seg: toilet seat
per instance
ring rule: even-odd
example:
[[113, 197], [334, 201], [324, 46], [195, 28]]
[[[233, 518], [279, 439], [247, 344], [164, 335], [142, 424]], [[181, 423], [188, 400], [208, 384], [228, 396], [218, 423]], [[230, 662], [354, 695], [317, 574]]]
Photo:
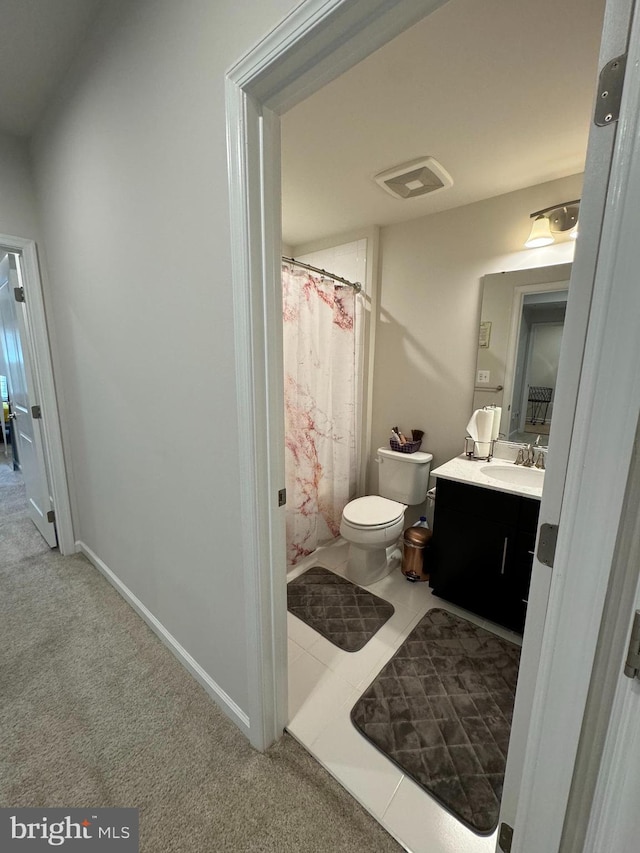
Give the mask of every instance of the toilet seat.
[[343, 520], [351, 527], [358, 529], [379, 529], [387, 527], [399, 521], [403, 518], [406, 507], [402, 503], [379, 496], [365, 496], [354, 500], [348, 503], [343, 510]]

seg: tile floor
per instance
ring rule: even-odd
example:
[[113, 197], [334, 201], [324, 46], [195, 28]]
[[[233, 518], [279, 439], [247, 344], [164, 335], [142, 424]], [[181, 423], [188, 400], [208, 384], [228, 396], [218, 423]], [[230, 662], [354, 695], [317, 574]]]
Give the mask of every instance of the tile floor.
[[[424, 614], [433, 607], [444, 608], [519, 644], [519, 636], [433, 596], [427, 583], [411, 584], [397, 570], [367, 589], [394, 604], [395, 613], [361, 651], [352, 653], [342, 651], [294, 616], [288, 613], [289, 683], [289, 730], [342, 785], [411, 853], [494, 853], [496, 836], [480, 837], [462, 825], [365, 739], [350, 722], [350, 711], [358, 698]], [[287, 577], [290, 581], [312, 565], [320, 565], [344, 575], [348, 544], [338, 540], [300, 563]]]

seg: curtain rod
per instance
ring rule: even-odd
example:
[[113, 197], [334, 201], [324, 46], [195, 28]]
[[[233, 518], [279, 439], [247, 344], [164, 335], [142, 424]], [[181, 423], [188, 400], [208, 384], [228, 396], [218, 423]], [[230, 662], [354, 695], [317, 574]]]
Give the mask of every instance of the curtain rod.
[[320, 274], [351, 287], [358, 293], [362, 290], [362, 286], [360, 282], [352, 282], [340, 276], [330, 273], [323, 269], [298, 261], [293, 258], [282, 256], [282, 261]]

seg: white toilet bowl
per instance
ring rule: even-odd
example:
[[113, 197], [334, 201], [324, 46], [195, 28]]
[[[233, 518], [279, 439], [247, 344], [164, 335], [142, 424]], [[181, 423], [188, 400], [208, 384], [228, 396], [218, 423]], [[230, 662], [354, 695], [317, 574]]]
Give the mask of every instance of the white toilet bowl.
[[409, 454], [380, 447], [377, 451], [377, 461], [379, 465], [379, 495], [357, 498], [346, 505], [343, 511], [340, 530], [342, 537], [349, 542], [349, 552], [345, 576], [357, 585], [367, 586], [388, 575], [400, 562], [394, 558], [392, 546], [399, 540], [404, 528], [404, 516], [407, 505], [417, 506], [426, 500], [432, 454], [420, 451]]
[[349, 542], [349, 554], [345, 576], [357, 585], [364, 586], [372, 584], [386, 576], [394, 567], [394, 562], [388, 559], [387, 549], [396, 543], [403, 531], [406, 506], [399, 502], [378, 496], [366, 496], [351, 501], [343, 511], [340, 530], [342, 537]]

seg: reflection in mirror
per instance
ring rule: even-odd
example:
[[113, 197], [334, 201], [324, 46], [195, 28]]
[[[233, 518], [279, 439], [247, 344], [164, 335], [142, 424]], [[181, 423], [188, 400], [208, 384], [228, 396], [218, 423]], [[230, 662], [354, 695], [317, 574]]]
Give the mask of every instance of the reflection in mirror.
[[492, 404], [502, 407], [500, 435], [509, 441], [534, 443], [539, 435], [539, 445], [547, 445], [552, 415], [571, 264], [553, 266], [484, 276], [483, 293], [473, 409]]
[[531, 441], [531, 434], [545, 436], [549, 434], [553, 405], [568, 290], [525, 295], [521, 309], [516, 361], [511, 401], [508, 438], [513, 441]]

